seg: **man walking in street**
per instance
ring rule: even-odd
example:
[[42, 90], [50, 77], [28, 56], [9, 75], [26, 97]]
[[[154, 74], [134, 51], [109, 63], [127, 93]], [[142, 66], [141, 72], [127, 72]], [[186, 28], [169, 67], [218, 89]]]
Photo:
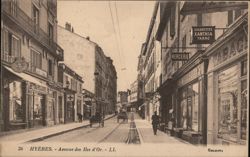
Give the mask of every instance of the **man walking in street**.
[[151, 120], [152, 118], [152, 123], [154, 134], [155, 136], [157, 133], [157, 127], [159, 123], [159, 116], [158, 116], [156, 111], [155, 110], [154, 115], [153, 114]]

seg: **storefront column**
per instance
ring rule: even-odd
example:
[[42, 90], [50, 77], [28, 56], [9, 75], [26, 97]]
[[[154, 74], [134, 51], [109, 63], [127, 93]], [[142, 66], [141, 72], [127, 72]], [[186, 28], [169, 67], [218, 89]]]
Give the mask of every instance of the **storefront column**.
[[10, 124], [9, 119], [9, 94], [10, 90], [9, 87], [9, 82], [7, 78], [4, 78], [3, 81], [3, 111], [6, 111], [4, 112], [3, 113], [3, 120], [4, 122], [3, 127], [4, 129], [2, 130], [6, 131], [9, 131], [9, 122]]
[[208, 79], [207, 84], [208, 82], [207, 95], [208, 99], [207, 100], [207, 120], [208, 118], [207, 125], [207, 144], [214, 144], [215, 142], [215, 137], [214, 135], [216, 134], [214, 124], [216, 118], [214, 113], [217, 111], [214, 106], [215, 103], [214, 98], [215, 100], [214, 93], [214, 88], [215, 90], [214, 81], [214, 76], [213, 72], [211, 73], [209, 73], [207, 77], [208, 77]]
[[22, 99], [21, 97], [22, 104], [26, 104], [24, 106], [23, 112], [24, 110], [24, 116], [23, 114], [24, 118], [24, 122], [26, 123], [25, 128], [29, 128], [29, 116], [28, 107], [29, 109], [28, 105], [29, 107], [28, 100], [28, 93], [27, 95], [28, 91], [28, 87], [26, 82], [24, 82], [26, 81], [22, 82]]
[[208, 121], [207, 116], [207, 75], [208, 63], [208, 59], [204, 59], [203, 62], [204, 63], [200, 65], [202, 65], [204, 69], [203, 70], [203, 75], [201, 76], [201, 80], [200, 82], [202, 83], [201, 90], [201, 95], [200, 93], [201, 98], [200, 100], [202, 108], [202, 144], [207, 145], [207, 119]]

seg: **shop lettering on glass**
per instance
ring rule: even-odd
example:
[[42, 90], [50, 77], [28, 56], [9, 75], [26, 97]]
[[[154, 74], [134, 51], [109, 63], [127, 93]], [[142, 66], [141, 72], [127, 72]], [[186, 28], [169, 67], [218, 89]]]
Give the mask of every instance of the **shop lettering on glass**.
[[197, 27], [192, 27], [192, 33], [191, 31], [192, 39], [192, 44], [210, 44], [214, 42], [215, 40], [215, 26], [201, 26]]
[[229, 59], [242, 53], [243, 52], [247, 52], [243, 50], [247, 50], [247, 36], [242, 33], [232, 39], [220, 49], [219, 50], [218, 52], [214, 54], [213, 59], [214, 64], [215, 66]]

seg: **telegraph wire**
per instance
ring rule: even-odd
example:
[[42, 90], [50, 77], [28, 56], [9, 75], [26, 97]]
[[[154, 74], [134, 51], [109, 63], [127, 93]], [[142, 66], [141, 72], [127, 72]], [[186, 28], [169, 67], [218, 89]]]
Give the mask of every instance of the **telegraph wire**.
[[[123, 42], [122, 41], [120, 28], [120, 24], [118, 16], [117, 5], [116, 7], [116, 2], [114, 2], [115, 11], [116, 17], [118, 28], [118, 34], [120, 41], [121, 55], [123, 59], [123, 65], [122, 63], [123, 67], [121, 70], [125, 70], [124, 74], [125, 73], [126, 80], [129, 80], [127, 79], [128, 77], [126, 66], [126, 58], [124, 57], [124, 53], [122, 44]], [[126, 86], [129, 86], [128, 82], [126, 82]]]
[[[116, 2], [114, 2], [116, 16], [118, 27], [118, 34], [120, 41], [120, 45], [122, 57], [125, 59], [123, 55], [123, 49], [122, 44], [123, 42], [122, 41], [121, 35], [120, 31], [121, 33], [120, 28], [120, 23], [119, 25], [120, 21], [119, 23], [118, 13], [117, 9]], [[126, 62], [124, 59], [125, 64], [126, 66]]]
[[118, 53], [120, 62], [119, 61], [120, 69], [122, 67], [120, 63], [122, 62], [121, 61], [121, 57], [120, 48], [118, 42], [117, 36], [116, 33], [117, 35], [116, 31], [114, 21], [111, 7], [110, 2], [109, 0], [109, 8], [112, 22], [113, 28], [115, 34], [116, 46], [118, 50]]

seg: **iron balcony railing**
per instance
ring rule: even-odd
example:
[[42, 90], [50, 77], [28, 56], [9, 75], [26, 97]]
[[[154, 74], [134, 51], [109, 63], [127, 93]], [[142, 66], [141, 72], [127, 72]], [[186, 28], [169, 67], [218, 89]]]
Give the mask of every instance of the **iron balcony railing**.
[[43, 45], [47, 48], [55, 55], [59, 57], [59, 60], [63, 60], [63, 51], [61, 47], [57, 45], [57, 43], [53, 41], [54, 40], [50, 38], [47, 33], [42, 30], [37, 24], [35, 24], [34, 20], [27, 15], [24, 11], [15, 4], [10, 1], [3, 1], [2, 3], [1, 1], [2, 7], [2, 13], [8, 17], [11, 20], [23, 29], [37, 40]]
[[1, 60], [6, 62], [9, 63], [13, 63], [15, 61], [15, 57], [10, 55], [6, 53], [1, 53]]

